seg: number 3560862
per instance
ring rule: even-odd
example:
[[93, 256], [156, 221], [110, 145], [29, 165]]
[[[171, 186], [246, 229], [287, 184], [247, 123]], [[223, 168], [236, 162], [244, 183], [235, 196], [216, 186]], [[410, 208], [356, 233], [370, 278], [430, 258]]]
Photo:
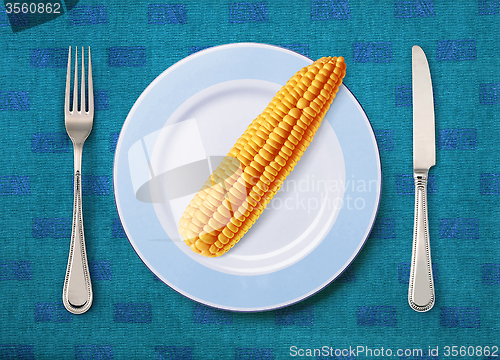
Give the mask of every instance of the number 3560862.
[[17, 14], [23, 13], [24, 14], [32, 13], [31, 14], [39, 13], [38, 14], [46, 13], [49, 14], [53, 13], [55, 14], [59, 14], [61, 10], [61, 3], [45, 3], [47, 4], [41, 3], [6, 3], [5, 5], [6, 13], [8, 14], [12, 13]]

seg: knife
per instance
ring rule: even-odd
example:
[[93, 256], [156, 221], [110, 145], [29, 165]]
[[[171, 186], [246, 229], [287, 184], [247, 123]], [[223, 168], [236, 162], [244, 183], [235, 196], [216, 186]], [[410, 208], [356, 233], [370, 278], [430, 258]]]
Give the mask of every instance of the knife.
[[415, 212], [413, 242], [408, 299], [410, 307], [416, 311], [423, 312], [430, 310], [435, 302], [434, 284], [433, 279], [429, 237], [427, 202], [427, 185], [429, 169], [435, 164], [435, 129], [434, 106], [432, 84], [428, 63], [424, 52], [420, 47], [415, 45], [412, 49], [413, 136], [413, 149], [415, 192]]

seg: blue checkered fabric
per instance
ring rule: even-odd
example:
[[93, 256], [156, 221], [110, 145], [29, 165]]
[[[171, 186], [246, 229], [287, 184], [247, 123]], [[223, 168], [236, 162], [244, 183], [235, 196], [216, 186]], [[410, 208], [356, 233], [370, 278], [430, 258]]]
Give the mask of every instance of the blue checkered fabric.
[[[53, 0], [49, 14], [46, 1], [33, 1], [38, 8], [41, 3], [45, 13], [8, 13], [13, 3], [0, 4], [0, 310], [0, 359], [277, 359], [300, 358], [329, 359], [379, 359], [382, 355], [400, 359], [497, 359], [500, 355], [500, 165], [499, 161], [500, 109], [500, 0], [469, 0], [450, 2], [427, 0], [350, 1], [346, 0], [285, 0], [249, 2], [178, 0], [174, 3]], [[129, 245], [116, 211], [112, 182], [113, 157], [120, 129], [132, 105], [149, 83], [168, 67], [191, 54], [207, 47], [234, 42], [257, 42], [283, 46], [313, 58], [344, 55], [348, 67], [345, 82], [363, 106], [373, 126], [380, 149], [383, 174], [382, 200], [374, 229], [362, 251], [343, 276], [313, 297], [288, 308], [261, 313], [233, 313], [206, 307], [180, 295], [155, 278]], [[96, 112], [93, 130], [86, 143], [83, 160], [83, 205], [89, 262], [95, 297], [92, 308], [83, 315], [72, 315], [63, 308], [61, 296], [71, 231], [73, 150], [64, 128], [63, 105], [68, 45], [92, 46]], [[437, 302], [428, 313], [415, 313], [407, 304], [413, 221], [411, 46], [417, 44], [425, 50], [433, 77], [436, 119], [437, 163], [429, 175], [429, 219]]]

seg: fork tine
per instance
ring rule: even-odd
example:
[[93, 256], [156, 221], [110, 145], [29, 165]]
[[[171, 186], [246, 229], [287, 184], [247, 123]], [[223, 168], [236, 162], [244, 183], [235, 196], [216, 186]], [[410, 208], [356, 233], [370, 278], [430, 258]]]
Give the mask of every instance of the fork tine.
[[88, 62], [88, 112], [92, 114], [93, 114], [94, 110], [94, 103], [93, 86], [92, 73], [91, 58], [91, 54], [90, 47], [89, 45], [88, 51], [89, 55]]
[[65, 114], [68, 114], [70, 110], [69, 108], [70, 106], [70, 100], [71, 70], [71, 45], [69, 48], [68, 60], [67, 73], [66, 83], [65, 98], [65, 104], [64, 111], [65, 109]]
[[78, 111], [78, 106], [77, 102], [78, 96], [78, 47], [75, 47], [75, 68], [74, 81], [73, 100], [73, 107], [72, 112]]
[[85, 60], [84, 53], [84, 49], [82, 46], [82, 55], [81, 53], [82, 58], [82, 62], [81, 79], [81, 100], [80, 104], [81, 110], [82, 113], [86, 112], [85, 90], [85, 73], [84, 58]]

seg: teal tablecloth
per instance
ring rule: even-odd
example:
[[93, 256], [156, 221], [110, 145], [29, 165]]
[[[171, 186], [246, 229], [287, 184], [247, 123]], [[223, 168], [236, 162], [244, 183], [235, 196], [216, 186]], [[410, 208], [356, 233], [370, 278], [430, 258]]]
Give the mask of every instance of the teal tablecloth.
[[[366, 1], [330, 0], [241, 2], [188, 0], [174, 3], [142, 2], [109, 2], [66, 0], [60, 7], [60, 15], [8, 14], [11, 4], [0, 8], [0, 359], [276, 359], [299, 358], [342, 359], [376, 359], [390, 356], [400, 359], [497, 359], [500, 355], [500, 228], [500, 147], [500, 2], [496, 0], [467, 0], [451, 2], [436, 0], [402, 0]], [[112, 173], [115, 146], [123, 122], [138, 96], [156, 76], [174, 63], [205, 47], [236, 42], [257, 42], [283, 46], [313, 58], [344, 55], [348, 67], [345, 82], [363, 106], [376, 132], [384, 174], [381, 205], [372, 234], [358, 257], [342, 277], [311, 298], [289, 308], [261, 313], [233, 313], [206, 307], [183, 297], [155, 278], [132, 249], [125, 236], [114, 203]], [[63, 308], [61, 296], [71, 228], [73, 151], [64, 129], [63, 102], [68, 45], [92, 46], [96, 109], [94, 127], [84, 149], [83, 201], [88, 253], [95, 298], [92, 308], [83, 315], [72, 315]], [[413, 223], [411, 48], [416, 43], [427, 52], [434, 85], [436, 118], [437, 165], [431, 170], [429, 203], [430, 229], [437, 302], [429, 313], [416, 313], [406, 304]]]

